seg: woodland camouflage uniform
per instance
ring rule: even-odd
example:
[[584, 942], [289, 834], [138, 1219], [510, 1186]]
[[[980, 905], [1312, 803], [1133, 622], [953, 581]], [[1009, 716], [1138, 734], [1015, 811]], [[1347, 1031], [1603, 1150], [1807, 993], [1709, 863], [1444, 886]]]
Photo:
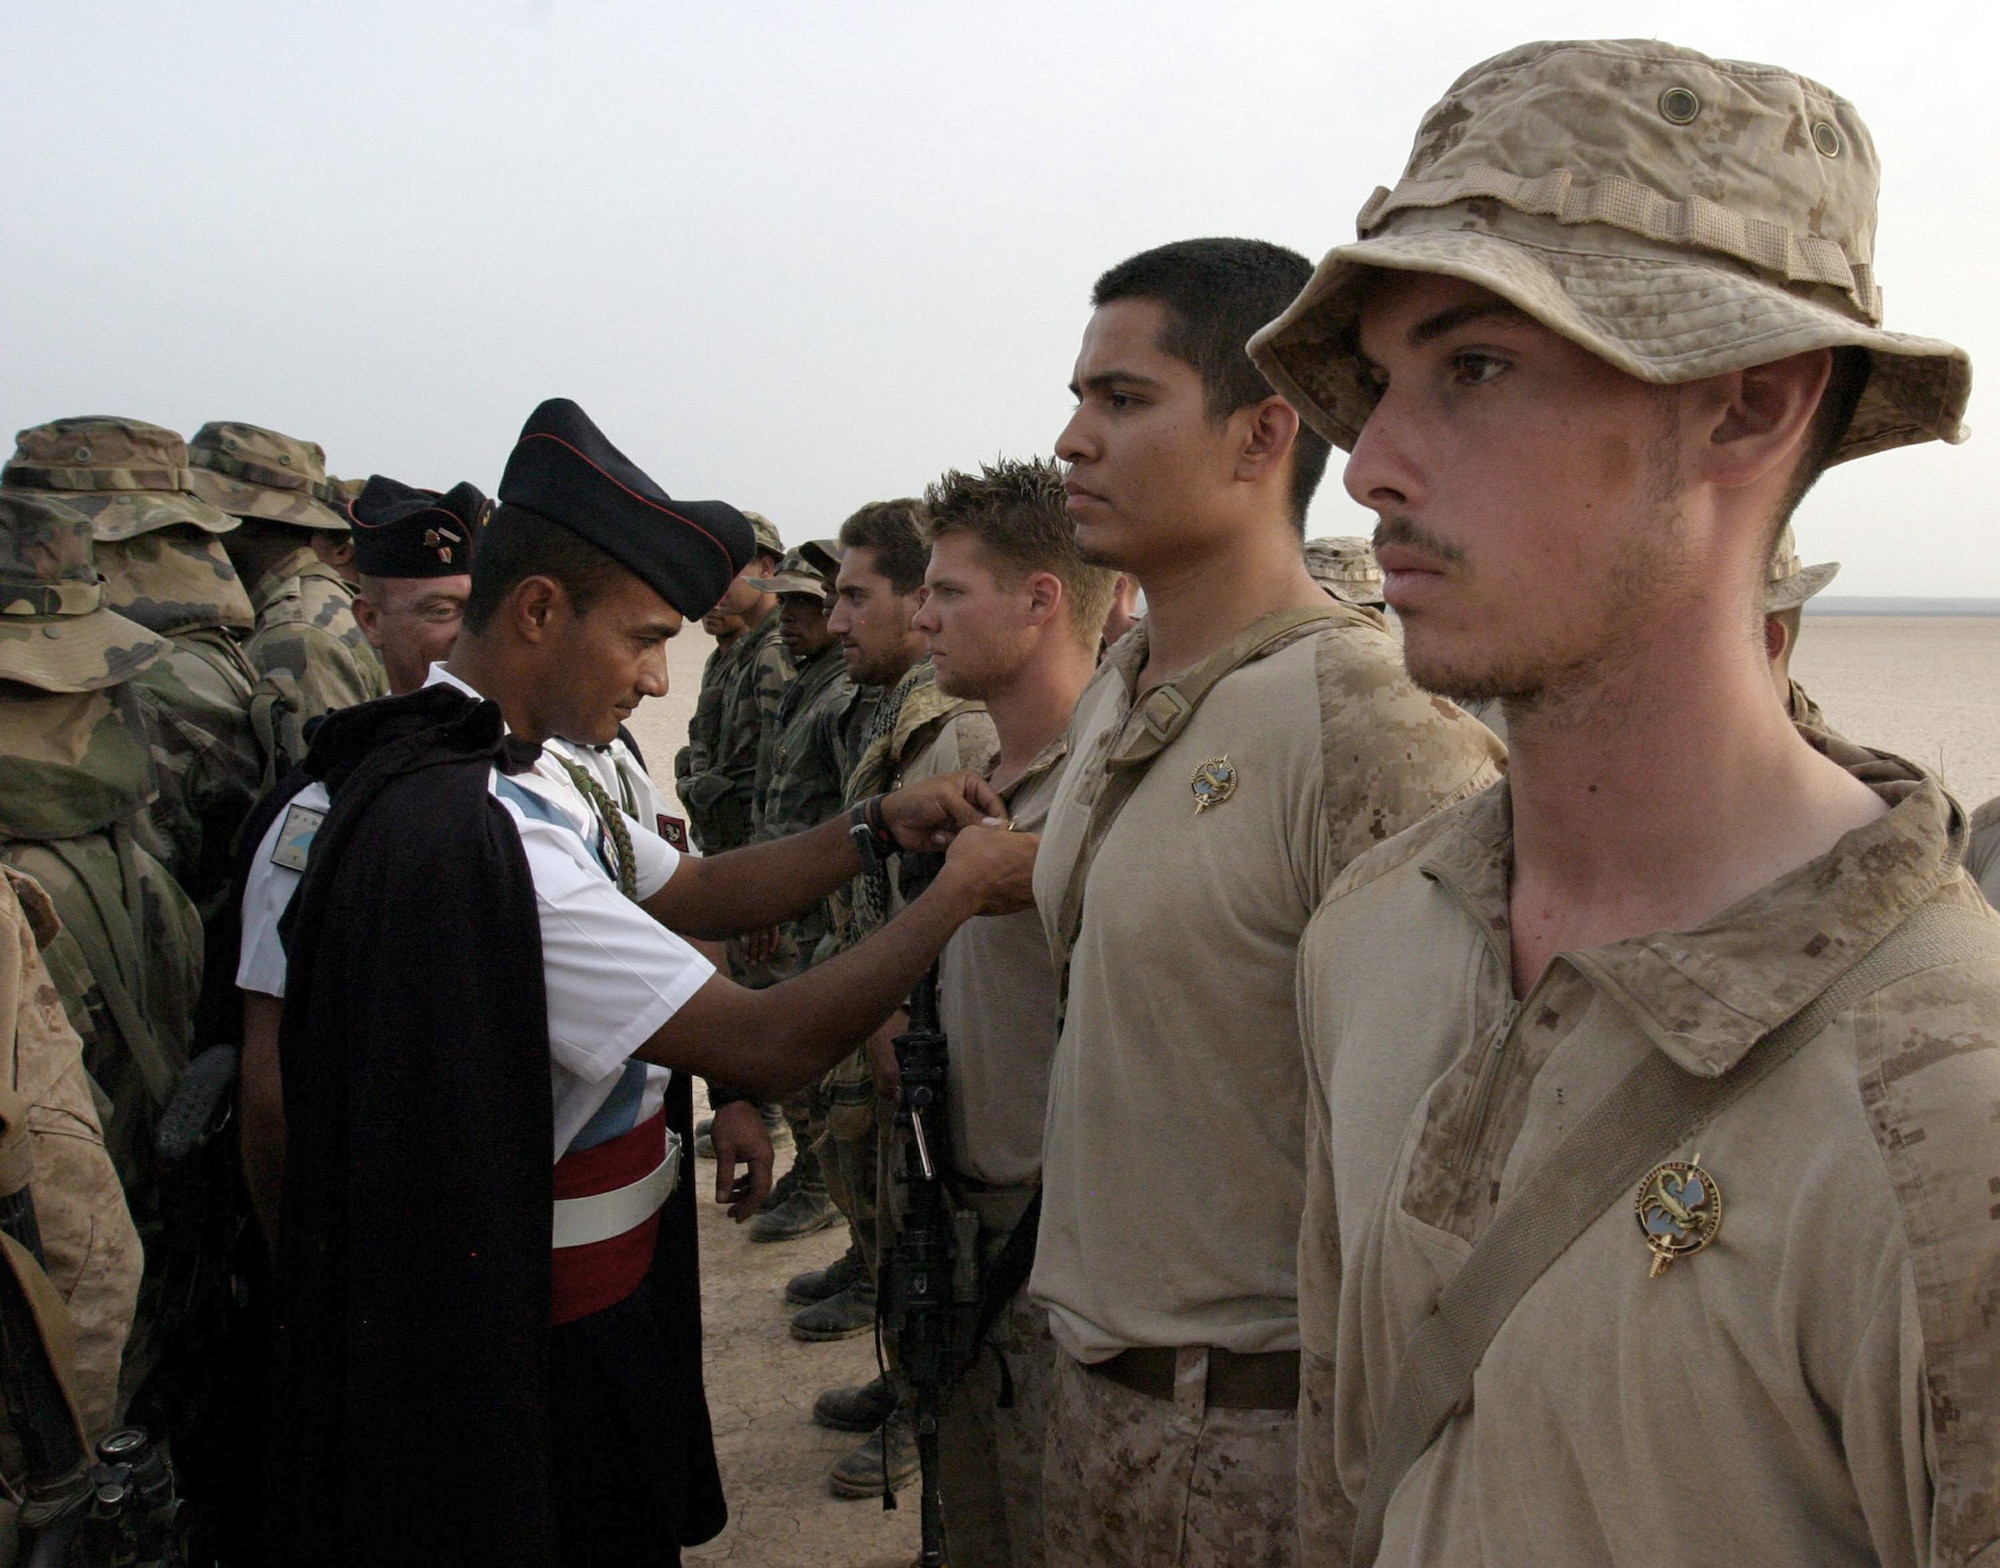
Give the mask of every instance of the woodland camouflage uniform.
[[261, 742], [287, 765], [304, 755], [303, 726], [326, 713], [388, 694], [386, 673], [352, 614], [355, 590], [312, 551], [306, 530], [347, 533], [351, 525], [332, 503], [336, 493], [326, 476], [323, 450], [317, 445], [249, 425], [219, 421], [203, 426], [188, 446], [193, 485], [200, 498], [234, 517], [285, 523], [301, 530], [298, 548], [265, 567], [246, 587], [256, 623], [244, 651], [258, 684], [251, 709]]
[[[843, 792], [846, 806], [935, 774], [967, 767], [983, 772], [997, 749], [997, 735], [981, 704], [945, 695], [937, 686], [933, 667], [926, 657], [882, 697], [869, 720]], [[831, 1194], [851, 1224], [872, 1269], [880, 1259], [877, 1226], [881, 1121], [875, 1085], [865, 1048], [860, 1046], [824, 1078], [821, 1088], [829, 1108], [824, 1161]], [[890, 869], [878, 876], [859, 876], [829, 899], [831, 930], [816, 946], [815, 963], [856, 946], [886, 921], [899, 902]]]
[[[163, 657], [166, 641], [103, 606], [88, 518], [44, 492], [0, 488], [0, 680], [10, 683], [0, 704], [0, 863], [32, 876], [47, 893], [64, 927], [42, 951], [97, 1091], [104, 1136], [142, 1238], [150, 1247], [158, 1234], [159, 1211], [152, 1152], [154, 1131], [189, 1056], [202, 970], [202, 930], [195, 909], [163, 865], [138, 842], [146, 807], [156, 793], [152, 754], [136, 680]], [[128, 1392], [150, 1367], [155, 1351], [149, 1334], [157, 1280], [149, 1275], [126, 1363]]]
[[241, 646], [254, 621], [250, 600], [217, 536], [236, 527], [237, 521], [191, 494], [185, 443], [175, 433], [133, 419], [83, 418], [57, 421], [21, 432], [4, 483], [47, 490], [92, 519], [97, 569], [105, 576], [108, 606], [168, 640], [167, 653], [134, 682], [148, 715], [159, 794], [148, 811], [142, 841], [168, 868], [208, 921], [226, 901], [235, 833], [269, 781], [270, 763], [253, 730], [250, 713], [254, 677]]
[[696, 844], [707, 854], [719, 853], [750, 843], [758, 828], [757, 762], [764, 729], [773, 722], [793, 670], [778, 633], [778, 615], [775, 605], [765, 617], [711, 654], [705, 666], [697, 708], [689, 729], [689, 743], [676, 758], [676, 791], [686, 809]]

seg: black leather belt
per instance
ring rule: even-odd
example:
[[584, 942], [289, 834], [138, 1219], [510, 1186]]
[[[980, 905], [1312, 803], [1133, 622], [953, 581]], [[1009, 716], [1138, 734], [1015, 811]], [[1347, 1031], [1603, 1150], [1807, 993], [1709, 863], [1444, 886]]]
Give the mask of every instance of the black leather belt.
[[[1300, 1387], [1300, 1359], [1298, 1351], [1239, 1354], [1213, 1346], [1208, 1349], [1208, 1369], [1205, 1403], [1208, 1407], [1248, 1410], [1291, 1410], [1297, 1407]], [[1130, 1348], [1107, 1360], [1085, 1364], [1087, 1370], [1147, 1397], [1171, 1402], [1175, 1397], [1178, 1350], [1173, 1347]]]

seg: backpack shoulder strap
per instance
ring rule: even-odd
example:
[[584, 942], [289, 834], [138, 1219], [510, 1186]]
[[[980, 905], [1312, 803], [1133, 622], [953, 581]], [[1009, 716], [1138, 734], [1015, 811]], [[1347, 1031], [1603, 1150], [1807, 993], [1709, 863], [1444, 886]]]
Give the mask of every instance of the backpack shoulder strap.
[[1502, 1206], [1407, 1345], [1377, 1437], [1358, 1514], [1351, 1561], [1355, 1568], [1370, 1568], [1380, 1550], [1384, 1517], [1397, 1485], [1454, 1414], [1470, 1405], [1474, 1375], [1492, 1339], [1533, 1284], [1606, 1210], [1628, 1197], [1653, 1166], [1819, 1035], [1835, 1018], [1879, 991], [1930, 968], [2000, 955], [2000, 924], [1976, 910], [1928, 903], [1921, 905], [1818, 996], [1752, 1046], [1735, 1068], [1718, 1078], [1698, 1078], [1655, 1049], [1579, 1122]]
[[1331, 599], [1326, 607], [1275, 612], [1256, 620], [1186, 673], [1149, 690], [1135, 706], [1136, 725], [1128, 718], [1125, 739], [1105, 762], [1110, 776], [1094, 802], [1080, 851], [1072, 866], [1059, 909], [1060, 969], [1066, 991], [1067, 956], [1079, 932], [1087, 875], [1096, 854], [1113, 823], [1158, 756], [1176, 740], [1212, 689], [1233, 672], [1325, 627], [1349, 618]]

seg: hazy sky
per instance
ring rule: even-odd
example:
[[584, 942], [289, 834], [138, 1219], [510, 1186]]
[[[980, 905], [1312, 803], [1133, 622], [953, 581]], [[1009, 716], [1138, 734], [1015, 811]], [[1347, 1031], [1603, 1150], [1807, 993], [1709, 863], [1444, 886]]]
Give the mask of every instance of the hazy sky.
[[[492, 486], [522, 418], [544, 396], [570, 395], [670, 491], [763, 509], [791, 541], [829, 533], [861, 501], [914, 491], [944, 467], [1049, 450], [1069, 406], [1065, 387], [1095, 274], [1147, 245], [1197, 234], [1259, 235], [1317, 256], [1345, 238], [1372, 187], [1396, 180], [1420, 115], [1466, 65], [1529, 38], [1650, 35], [1670, 16], [1674, 43], [1798, 68], [1855, 100], [1872, 128], [1886, 172], [1877, 260], [1890, 326], [1956, 340], [1984, 372], [2000, 346], [1991, 24], [1985, 7], [1911, 3], [1319, 3], [693, 4], [607, 0], [31, 4], [0, 0], [0, 145], [9, 174], [0, 262], [0, 433], [69, 413], [126, 413], [191, 432], [208, 418], [244, 419], [322, 442], [334, 473]], [[2000, 485], [2000, 427], [1986, 432], [1975, 393], [1968, 446], [1927, 445], [1836, 469], [1801, 514], [1803, 552], [1846, 563], [1836, 593], [2000, 595], [2000, 551], [1988, 523]], [[1346, 501], [1334, 471], [1314, 507], [1313, 533], [1365, 532], [1373, 520]]]

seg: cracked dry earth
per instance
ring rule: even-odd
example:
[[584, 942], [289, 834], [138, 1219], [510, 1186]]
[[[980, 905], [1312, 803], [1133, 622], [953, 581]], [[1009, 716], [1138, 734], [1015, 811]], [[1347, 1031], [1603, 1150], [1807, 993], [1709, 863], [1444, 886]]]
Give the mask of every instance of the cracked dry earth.
[[[825, 1345], [792, 1340], [787, 1329], [793, 1309], [782, 1298], [783, 1285], [794, 1273], [832, 1263], [847, 1245], [844, 1224], [791, 1243], [755, 1244], [712, 1201], [715, 1164], [698, 1160], [705, 1376], [731, 1523], [717, 1539], [683, 1553], [688, 1564], [730, 1563], [765, 1568], [903, 1568], [917, 1556], [917, 1517], [914, 1490], [903, 1491], [897, 1511], [885, 1512], [877, 1499], [845, 1500], [831, 1495], [825, 1473], [863, 1438], [822, 1429], [811, 1421], [812, 1401], [823, 1388], [866, 1381], [876, 1371], [872, 1335]], [[789, 1145], [778, 1152], [779, 1173], [791, 1162]]]

